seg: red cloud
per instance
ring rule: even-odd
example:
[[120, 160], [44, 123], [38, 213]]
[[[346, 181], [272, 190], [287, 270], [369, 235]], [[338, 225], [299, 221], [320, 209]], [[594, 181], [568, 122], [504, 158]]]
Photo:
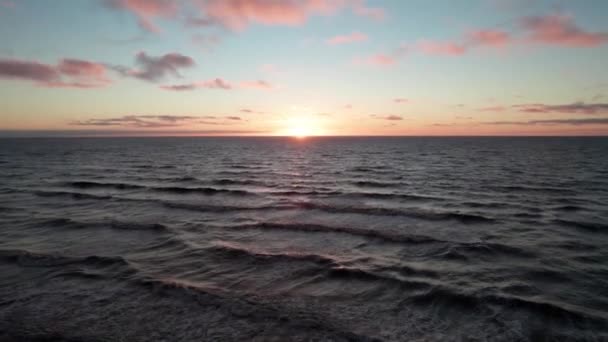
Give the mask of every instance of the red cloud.
[[128, 11], [133, 13], [138, 19], [139, 25], [144, 29], [151, 32], [159, 32], [159, 29], [153, 24], [153, 19], [157, 17], [169, 17], [175, 15], [177, 8], [176, 1], [170, 0], [105, 0], [111, 7]]
[[496, 30], [478, 30], [469, 33], [467, 38], [471, 45], [478, 46], [490, 46], [499, 47], [507, 45], [511, 40], [509, 34], [505, 32]]
[[366, 41], [369, 37], [367, 35], [359, 32], [353, 32], [353, 33], [346, 35], [339, 35], [331, 38], [326, 41], [328, 44], [333, 45], [344, 44], [349, 43]]
[[418, 43], [418, 49], [424, 53], [429, 54], [440, 55], [455, 56], [464, 54], [466, 52], [466, 48], [464, 45], [452, 42], [444, 42], [426, 41], [422, 41]]
[[591, 47], [600, 45], [604, 43], [608, 42], [608, 33], [602, 32], [587, 32], [577, 26], [574, 22], [571, 17], [559, 15], [549, 15], [545, 16], [527, 17], [522, 20], [522, 26], [527, 32], [527, 39], [532, 42], [546, 44], [567, 46], [576, 47]]
[[37, 62], [18, 60], [0, 60], [0, 78], [17, 79], [32, 81], [41, 86], [50, 87], [63, 87], [86, 88], [102, 87], [112, 82], [104, 76], [106, 69], [104, 65], [98, 63], [74, 59], [62, 59], [57, 66]]

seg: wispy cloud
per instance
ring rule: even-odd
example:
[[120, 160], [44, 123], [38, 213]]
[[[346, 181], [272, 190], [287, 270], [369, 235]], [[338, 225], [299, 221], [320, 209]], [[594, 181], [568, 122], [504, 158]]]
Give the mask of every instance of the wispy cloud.
[[240, 82], [240, 87], [245, 88], [249, 88], [265, 90], [269, 90], [274, 88], [269, 82], [262, 80], [255, 80], [253, 81], [244, 81]]
[[169, 53], [158, 57], [150, 56], [144, 52], [138, 52], [135, 59], [137, 68], [133, 69], [122, 66], [111, 66], [112, 69], [124, 76], [131, 77], [151, 82], [155, 82], [164, 79], [168, 76], [181, 77], [180, 69], [192, 67], [196, 64], [193, 58], [177, 53]]
[[91, 88], [106, 86], [112, 82], [106, 76], [106, 67], [102, 64], [94, 62], [75, 59], [67, 58], [61, 60], [55, 65], [46, 64], [34, 61], [10, 59], [0, 59], [0, 78], [18, 80], [24, 80], [34, 82], [37, 86], [52, 87]]
[[552, 125], [572, 125], [576, 126], [585, 125], [608, 125], [608, 118], [572, 118], [568, 119], [553, 119], [539, 120], [517, 121], [506, 121], [484, 122], [481, 124], [488, 125]]
[[160, 86], [161, 89], [172, 91], [189, 91], [199, 89], [214, 89], [229, 90], [237, 88], [248, 89], [270, 90], [274, 88], [269, 82], [261, 80], [251, 81], [244, 81], [237, 83], [230, 82], [220, 78], [217, 78], [209, 80], [183, 84], [165, 85]]
[[146, 31], [158, 33], [161, 30], [155, 25], [154, 20], [157, 18], [169, 18], [175, 16], [178, 8], [177, 6], [179, 2], [171, 0], [105, 0], [106, 5], [117, 10], [123, 10], [132, 13], [137, 19], [139, 25]]
[[527, 104], [513, 105], [514, 108], [521, 112], [532, 113], [567, 113], [590, 114], [599, 114], [608, 113], [608, 103], [596, 103], [574, 102], [576, 103], [561, 105], [533, 104]]
[[233, 89], [233, 85], [227, 81], [220, 78], [217, 78], [209, 80], [192, 83], [171, 85], [164, 85], [160, 86], [161, 89], [173, 91], [188, 91], [197, 89], [201, 88], [210, 89], [217, 89], [228, 90]]
[[356, 32], [356, 31], [349, 34], [343, 35], [338, 35], [333, 37], [326, 40], [326, 43], [330, 45], [336, 45], [352, 43], [359, 42], [367, 41], [369, 37], [365, 34], [360, 32]]
[[372, 114], [371, 117], [377, 119], [392, 121], [400, 121], [404, 119], [401, 116], [397, 115], [380, 115]]
[[541, 44], [566, 46], [573, 47], [594, 47], [608, 42], [608, 32], [589, 32], [577, 26], [572, 17], [563, 15], [549, 15], [545, 16], [534, 16], [522, 18], [521, 25], [526, 32], [524, 37], [530, 42]]
[[462, 44], [454, 42], [442, 42], [438, 41], [422, 40], [417, 45], [418, 50], [426, 54], [433, 55], [456, 56], [463, 55], [466, 51], [466, 46]]
[[121, 117], [101, 118], [96, 118], [74, 121], [69, 124], [79, 126], [101, 126], [147, 128], [164, 128], [171, 127], [190, 126], [198, 124], [221, 125], [229, 125], [231, 121], [238, 121], [242, 118], [235, 116], [218, 117], [216, 116], [201, 116], [179, 115], [126, 115]]
[[410, 102], [409, 99], [403, 98], [395, 98], [394, 97], [393, 102], [398, 103], [408, 103]]
[[354, 59], [354, 63], [359, 65], [382, 66], [391, 66], [397, 64], [397, 59], [391, 55], [379, 53], [380, 54], [375, 54], [367, 57], [359, 58]]

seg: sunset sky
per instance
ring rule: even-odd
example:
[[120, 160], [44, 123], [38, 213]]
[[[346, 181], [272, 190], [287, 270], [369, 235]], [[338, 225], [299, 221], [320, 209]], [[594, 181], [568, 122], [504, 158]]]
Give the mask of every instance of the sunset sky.
[[0, 0], [0, 135], [442, 135], [607, 135], [608, 127], [608, 1], [474, 0], [453, 1], [275, 0], [84, 0], [80, 1]]

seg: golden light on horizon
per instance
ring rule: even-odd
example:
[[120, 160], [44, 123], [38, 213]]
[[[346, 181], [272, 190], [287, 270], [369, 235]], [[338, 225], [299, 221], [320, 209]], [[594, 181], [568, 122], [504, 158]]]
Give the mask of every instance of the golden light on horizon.
[[302, 139], [309, 136], [314, 136], [325, 135], [326, 133], [322, 126], [322, 120], [312, 114], [313, 110], [311, 108], [303, 107], [291, 107], [293, 115], [285, 120], [284, 126], [279, 133], [281, 135], [291, 136], [292, 137]]

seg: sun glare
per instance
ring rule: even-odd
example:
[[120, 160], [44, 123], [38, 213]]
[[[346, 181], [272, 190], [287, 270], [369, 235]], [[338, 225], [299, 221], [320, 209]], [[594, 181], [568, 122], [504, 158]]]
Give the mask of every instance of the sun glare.
[[325, 134], [322, 123], [322, 120], [311, 114], [312, 109], [304, 107], [292, 107], [292, 116], [285, 121], [284, 126], [280, 133], [282, 135], [290, 136], [295, 138], [302, 139], [311, 136], [317, 136]]
[[301, 139], [306, 137], [313, 136], [323, 135], [323, 131], [320, 127], [319, 122], [313, 121], [309, 118], [304, 118], [301, 117], [290, 119], [287, 123], [286, 127], [282, 134]]

